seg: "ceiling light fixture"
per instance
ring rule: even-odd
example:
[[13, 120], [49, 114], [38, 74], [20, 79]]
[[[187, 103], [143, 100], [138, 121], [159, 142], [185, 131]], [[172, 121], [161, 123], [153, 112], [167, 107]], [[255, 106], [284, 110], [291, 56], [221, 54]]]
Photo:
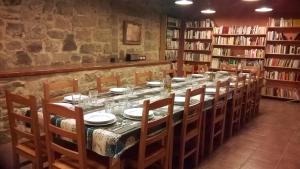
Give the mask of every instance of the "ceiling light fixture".
[[265, 12], [269, 12], [273, 11], [273, 9], [269, 7], [264, 6], [262, 7], [256, 8], [255, 11], [258, 12], [264, 13]]
[[210, 3], [210, 0], [207, 0], [207, 4], [205, 9], [201, 10], [201, 13], [204, 14], [212, 14], [216, 13], [216, 10], [213, 8], [212, 7]]
[[217, 12], [213, 9], [209, 8], [208, 8], [200, 11], [202, 12], [200, 13], [207, 14], [213, 14]]
[[193, 4], [193, 0], [175, 0], [175, 4], [184, 6]]

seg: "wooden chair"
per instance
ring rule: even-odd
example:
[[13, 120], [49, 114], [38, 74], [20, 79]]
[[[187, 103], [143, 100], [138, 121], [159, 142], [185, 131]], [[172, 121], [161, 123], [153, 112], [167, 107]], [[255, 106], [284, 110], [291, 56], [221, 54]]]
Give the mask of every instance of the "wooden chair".
[[259, 111], [260, 100], [261, 98], [261, 92], [263, 85], [263, 77], [259, 77], [257, 81], [256, 89], [255, 94], [254, 110], [254, 114], [255, 116], [258, 115]]
[[[230, 114], [229, 134], [229, 137], [231, 137], [234, 132], [234, 131], [238, 132], [240, 128], [241, 122], [242, 106], [243, 102], [244, 92], [246, 78], [245, 76], [239, 77], [241, 76], [238, 76], [236, 81], [232, 98], [232, 108]], [[242, 85], [239, 85], [240, 84]]]
[[51, 93], [49, 92], [55, 92], [62, 91], [67, 89], [71, 89], [72, 92], [78, 92], [78, 81], [77, 79], [73, 79], [71, 80], [57, 81], [49, 83], [50, 82], [44, 82], [43, 86], [44, 90], [44, 101], [47, 102], [53, 102], [62, 100], [63, 98], [62, 96], [56, 97], [51, 97]]
[[[88, 157], [89, 153], [88, 155], [86, 148], [86, 139], [84, 127], [83, 116], [83, 109], [75, 106], [75, 110], [71, 110], [62, 106], [49, 103], [44, 103], [44, 121], [46, 132], [46, 142], [47, 146], [49, 167], [52, 168], [71, 168], [86, 169], [90, 168], [105, 169], [107, 168], [108, 162], [104, 161], [104, 159], [97, 156]], [[69, 131], [62, 128], [55, 126], [51, 121], [52, 115], [63, 118], [74, 119], [76, 123], [76, 127], [74, 131]], [[73, 140], [76, 144], [77, 148], [72, 148], [64, 146], [58, 143], [54, 140], [57, 139], [59, 135], [62, 138]]]
[[[193, 154], [193, 164], [195, 168], [196, 166], [197, 168], [199, 155], [200, 145], [202, 122], [202, 109], [204, 104], [205, 90], [205, 86], [201, 87], [203, 88], [194, 89], [196, 90], [187, 89], [185, 97], [184, 111], [180, 137], [179, 150], [179, 169], [184, 169], [185, 159], [192, 156]], [[191, 105], [191, 98], [199, 99], [197, 103], [192, 103]]]
[[[227, 106], [227, 102], [229, 90], [229, 81], [223, 81], [225, 82], [218, 81], [216, 87], [216, 91], [213, 108], [212, 127], [211, 126], [212, 131], [210, 135], [210, 142], [209, 153], [210, 153], [214, 150], [215, 140], [216, 139], [219, 137], [219, 142], [220, 146], [222, 144], [224, 139], [225, 123], [226, 112]], [[221, 89], [221, 88], [226, 90], [223, 93]]]
[[220, 65], [220, 70], [225, 71], [227, 71], [231, 73], [232, 74], [233, 74], [237, 75], [239, 71], [238, 68], [238, 64], [235, 65], [227, 64], [224, 63]]
[[[18, 169], [28, 163], [20, 163], [20, 156], [24, 157], [29, 160], [32, 164], [32, 168], [36, 169], [43, 168], [43, 163], [47, 161], [46, 151], [45, 144], [45, 139], [40, 133], [40, 128], [38, 123], [38, 119], [36, 98], [33, 96], [29, 96], [29, 99], [6, 91], [6, 99], [10, 129], [12, 141], [13, 160], [14, 168]], [[16, 113], [15, 109], [17, 105], [20, 106], [24, 106], [29, 108], [30, 112], [28, 116], [20, 114], [21, 113]], [[24, 125], [30, 128], [30, 131], [25, 131], [17, 126], [17, 121], [24, 123]]]
[[184, 65], [183, 66], [183, 72], [185, 77], [189, 74], [193, 74], [194, 72], [194, 67], [195, 66], [186, 64]]
[[144, 72], [135, 72], [135, 85], [138, 86], [142, 86], [146, 84], [146, 82], [152, 80], [152, 73], [151, 71], [148, 71]]
[[121, 85], [120, 76], [118, 75], [111, 75], [113, 76], [102, 77], [98, 77], [97, 80], [97, 89], [99, 93], [105, 92], [109, 90], [108, 86], [109, 87], [116, 86], [116, 87], [120, 87]]
[[206, 64], [204, 65], [197, 65], [197, 69], [196, 69], [195, 73], [203, 73], [208, 71], [209, 69], [207, 65]]
[[[125, 152], [123, 155], [125, 163], [129, 164], [130, 167], [126, 166], [125, 169], [132, 168], [143, 169], [154, 165], [158, 165], [160, 169], [169, 169], [173, 167], [171, 161], [172, 157], [173, 125], [173, 118], [174, 94], [171, 94], [171, 96], [167, 98], [156, 101], [151, 104], [149, 100], [145, 100], [143, 106], [143, 114], [141, 122], [141, 129], [140, 140], [138, 149], [138, 153], [131, 151]], [[167, 112], [165, 116], [156, 120], [150, 121], [148, 119], [148, 115], [150, 110], [154, 110], [165, 107], [167, 106]]]
[[247, 84], [245, 96], [245, 103], [244, 108], [243, 117], [242, 121], [243, 125], [247, 123], [252, 117], [252, 115], [254, 110], [253, 103], [254, 105], [255, 85], [256, 81], [255, 76], [250, 76], [250, 77], [247, 82]]

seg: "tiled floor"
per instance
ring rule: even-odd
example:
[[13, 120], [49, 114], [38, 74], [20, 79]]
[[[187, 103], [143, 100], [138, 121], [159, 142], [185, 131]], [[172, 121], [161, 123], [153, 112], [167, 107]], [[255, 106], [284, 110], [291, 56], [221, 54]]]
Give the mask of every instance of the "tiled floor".
[[240, 133], [227, 141], [224, 145], [214, 152], [210, 158], [204, 160], [199, 169], [300, 169], [300, 103], [292, 103], [274, 100], [268, 100], [264, 99], [261, 103], [260, 111], [260, 115], [246, 126]]
[[[261, 103], [260, 111], [260, 115], [246, 126], [238, 135], [230, 139], [222, 146], [213, 153], [210, 158], [204, 160], [199, 169], [300, 169], [300, 103], [290, 103], [281, 101], [264, 99]], [[10, 144], [2, 144], [0, 147], [0, 169], [11, 169], [11, 153]], [[7, 166], [4, 166], [5, 162]]]

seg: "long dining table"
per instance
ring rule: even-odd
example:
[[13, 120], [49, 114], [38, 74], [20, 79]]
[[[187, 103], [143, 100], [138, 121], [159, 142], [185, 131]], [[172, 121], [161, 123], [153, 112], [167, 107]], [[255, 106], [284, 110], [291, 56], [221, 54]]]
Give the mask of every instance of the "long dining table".
[[[126, 150], [138, 143], [141, 124], [140, 121], [126, 118], [119, 112], [113, 111], [117, 118], [117, 122], [113, 124], [105, 126], [101, 126], [85, 125], [87, 150], [88, 149], [100, 155], [112, 158], [117, 158]], [[128, 94], [114, 94], [110, 93], [100, 94], [98, 97], [99, 105], [87, 106], [89, 105], [82, 106], [85, 115], [92, 112], [104, 110], [104, 103], [106, 99], [115, 102], [115, 109], [119, 103], [126, 101], [130, 108], [137, 107], [142, 107], [144, 100], [154, 101], [167, 96], [162, 94], [164, 89], [160, 87], [153, 87], [145, 86], [135, 88], [133, 95], [135, 97], [128, 97]], [[194, 78], [181, 82], [172, 82], [172, 92], [177, 96], [185, 96], [186, 88], [191, 88], [196, 86], [201, 87], [202, 85], [206, 85], [206, 89], [211, 88], [215, 89], [216, 83], [219, 80], [223, 81], [231, 79], [232, 76], [224, 76], [214, 81], [210, 81], [206, 78]], [[75, 128], [75, 119], [64, 119], [60, 117], [52, 117], [51, 119], [52, 123], [59, 127], [63, 128], [70, 131]], [[173, 111], [174, 126], [181, 123], [184, 106], [174, 103], [174, 113]], [[204, 112], [213, 108], [214, 92], [207, 92], [205, 96], [205, 101], [203, 109]], [[154, 112], [154, 117], [152, 120], [158, 119], [164, 116], [167, 110], [163, 108]], [[43, 126], [43, 118], [42, 109], [39, 109], [38, 115], [41, 126]], [[20, 112], [29, 114], [28, 110], [24, 109]], [[79, 104], [74, 106], [80, 106]]]

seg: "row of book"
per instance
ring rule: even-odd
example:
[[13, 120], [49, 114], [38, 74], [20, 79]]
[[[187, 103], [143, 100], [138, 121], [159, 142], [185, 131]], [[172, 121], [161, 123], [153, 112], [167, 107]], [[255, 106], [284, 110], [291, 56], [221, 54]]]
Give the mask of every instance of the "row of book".
[[169, 17], [167, 19], [167, 27], [180, 27], [181, 22], [180, 21], [180, 20], [175, 18]]
[[203, 27], [201, 28], [206, 27], [204, 28], [214, 27], [214, 21], [210, 19], [206, 19], [204, 20], [194, 21], [186, 22], [186, 27], [189, 28], [199, 28]]
[[300, 54], [300, 46], [292, 45], [283, 45], [279, 44], [277, 45], [267, 45], [266, 48], [267, 53], [276, 54]]
[[219, 56], [231, 56], [231, 49], [229, 48], [213, 48], [212, 55]]
[[286, 88], [270, 87], [263, 87], [262, 90], [262, 94], [264, 95], [277, 97], [286, 98], [292, 99], [299, 100], [300, 98], [299, 94], [296, 88]]
[[166, 60], [176, 60], [178, 55], [178, 51], [176, 50], [166, 50], [165, 52], [165, 56]]
[[280, 67], [295, 68], [300, 68], [300, 60], [294, 59], [288, 59], [272, 58], [268, 58], [265, 63], [265, 66], [273, 66]]
[[212, 32], [211, 30], [203, 31], [191, 30], [187, 30], [189, 31], [185, 31], [185, 36], [184, 34], [185, 39], [211, 39], [212, 37]]
[[214, 29], [214, 33], [217, 34], [243, 34], [247, 35], [252, 34], [265, 34], [267, 29], [266, 27], [260, 26], [256, 25], [258, 26], [225, 26], [215, 27]]
[[268, 79], [279, 80], [296, 81], [300, 81], [300, 73], [293, 72], [277, 71], [265, 71], [264, 76], [264, 77]]
[[245, 57], [254, 58], [264, 58], [265, 55], [265, 51], [262, 49], [251, 49], [249, 50], [244, 50], [244, 55]]
[[166, 33], [166, 38], [179, 38], [179, 30], [172, 30], [168, 29]]
[[220, 37], [216, 37], [214, 40], [215, 43], [221, 45], [236, 45], [251, 46], [258, 45], [262, 46], [265, 45], [265, 37], [246, 37], [242, 36], [236, 37], [224, 37], [218, 36]]
[[166, 45], [167, 49], [179, 49], [179, 41], [174, 41], [170, 39], [167, 39], [166, 41]]
[[300, 19], [291, 19], [277, 18], [279, 19], [275, 18], [269, 18], [269, 20], [268, 25], [272, 27], [299, 27], [300, 25]]
[[287, 39], [282, 32], [270, 31], [268, 31], [267, 34], [267, 40], [287, 40]]
[[184, 55], [184, 60], [187, 61], [195, 61], [206, 62], [210, 62], [211, 58], [211, 56], [206, 54], [193, 53], [189, 52], [185, 52]]
[[185, 48], [185, 50], [210, 50], [211, 46], [211, 43], [195, 42], [185, 42], [184, 46]]
[[219, 69], [222, 64], [237, 65], [238, 69], [242, 69], [240, 68], [245, 67], [251, 66], [252, 67], [256, 67], [260, 69], [264, 68], [263, 67], [263, 61], [259, 60], [251, 61], [253, 60], [249, 61], [251, 60], [241, 59], [240, 61], [235, 59], [228, 59], [224, 60], [219, 58], [212, 58], [211, 67], [212, 68]]

